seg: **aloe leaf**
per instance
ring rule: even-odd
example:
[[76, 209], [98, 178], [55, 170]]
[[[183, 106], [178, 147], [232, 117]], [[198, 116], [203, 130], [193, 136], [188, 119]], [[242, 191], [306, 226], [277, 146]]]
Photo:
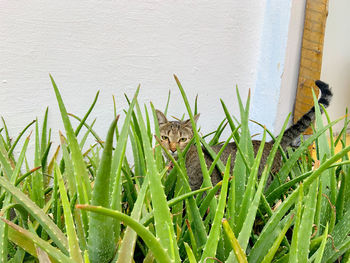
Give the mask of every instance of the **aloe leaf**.
[[8, 181], [2, 177], [0, 177], [0, 185], [8, 192], [15, 197], [19, 204], [20, 204], [36, 219], [49, 235], [55, 243], [63, 252], [68, 254], [68, 244], [67, 240], [65, 236], [60, 229], [56, 226], [45, 212], [41, 209], [21, 191], [13, 185]]
[[[350, 210], [348, 210], [343, 216], [343, 217], [335, 226], [331, 234], [332, 235], [332, 239], [328, 239], [325, 249], [323, 262], [325, 262], [336, 255], [338, 251], [344, 242], [346, 243], [348, 236], [350, 232]], [[333, 248], [335, 247], [336, 249]]]
[[[88, 203], [91, 198], [91, 188], [89, 180], [89, 175], [88, 175], [86, 166], [76, 137], [71, 124], [63, 101], [56, 84], [51, 74], [50, 77], [56, 96], [57, 101], [60, 109], [62, 119], [67, 135], [67, 139], [73, 163], [76, 176], [76, 181], [79, 201], [82, 205]], [[88, 228], [88, 220], [87, 216], [85, 212], [83, 212], [82, 216], [85, 232]]]
[[30, 134], [26, 139], [23, 146], [20, 154], [15, 167], [11, 176], [10, 175], [10, 180], [12, 184], [16, 184], [17, 183], [17, 179], [21, 171], [21, 168], [25, 158], [25, 156], [28, 146], [30, 138]]
[[129, 135], [133, 153], [135, 163], [134, 166], [134, 171], [136, 183], [138, 185], [140, 185], [142, 181], [142, 178], [144, 178], [146, 174], [145, 160], [140, 140], [136, 133], [135, 129], [133, 124], [131, 122], [131, 128], [129, 131]]
[[[87, 241], [85, 235], [81, 214], [82, 211], [78, 210], [79, 209], [74, 209], [74, 207], [70, 209], [73, 211], [75, 220], [76, 230], [80, 246], [81, 250], [84, 251], [84, 254], [87, 253], [88, 249]], [[76, 201], [77, 194], [76, 193], [74, 201], [75, 200]], [[74, 204], [75, 207], [75, 203], [71, 202], [71, 206], [72, 205]], [[85, 261], [86, 263], [86, 258]]]
[[321, 263], [322, 258], [324, 253], [325, 246], [327, 241], [328, 233], [328, 225], [327, 223], [326, 228], [324, 232], [322, 237], [322, 241], [320, 247], [318, 249], [314, 254], [315, 255], [315, 259], [314, 263]]
[[28, 128], [37, 121], [35, 120], [34, 120], [26, 126], [20, 133], [15, 140], [8, 152], [8, 156], [11, 156], [13, 151], [14, 151], [14, 150], [20, 139]]
[[77, 190], [77, 184], [76, 179], [74, 175], [74, 169], [73, 164], [68, 151], [67, 144], [66, 140], [61, 132], [59, 132], [61, 144], [63, 158], [65, 166], [65, 170], [64, 175], [66, 181], [67, 179], [69, 194], [71, 198], [76, 194]]
[[[182, 225], [183, 217], [183, 202], [180, 202], [178, 203], [172, 207], [171, 212], [173, 215], [172, 221], [175, 226], [180, 225]], [[179, 196], [185, 192], [184, 187], [183, 185], [185, 184], [181, 179], [180, 177], [177, 177], [177, 180], [175, 185], [174, 194], [175, 199], [178, 195]]]
[[298, 262], [306, 262], [308, 259], [310, 243], [310, 240], [313, 228], [313, 224], [315, 213], [316, 208], [317, 194], [319, 184], [319, 180], [317, 179], [309, 186], [309, 191], [306, 197], [303, 214], [301, 219], [300, 226], [300, 231], [298, 237], [298, 243], [297, 254]]
[[312, 173], [312, 171], [310, 171], [293, 179], [285, 183], [278, 187], [269, 194], [266, 198], [268, 202], [272, 202], [277, 199], [278, 199], [289, 189], [298, 183], [302, 181], [306, 178], [310, 176]]
[[197, 263], [197, 261], [193, 252], [189, 245], [185, 242], [184, 243], [185, 247], [189, 262], [192, 263]]
[[[228, 209], [228, 217], [233, 218], [230, 223], [232, 228], [234, 225], [234, 223], [239, 215], [240, 204], [241, 204], [245, 190], [246, 179], [247, 170], [247, 166], [243, 159], [247, 159], [249, 168], [253, 162], [254, 158], [254, 153], [250, 134], [248, 126], [249, 116], [250, 93], [249, 92], [248, 97], [245, 109], [244, 107], [237, 87], [236, 89], [237, 97], [239, 104], [241, 119], [241, 132], [240, 139], [238, 144], [241, 149], [237, 154], [235, 159], [235, 163], [233, 171], [233, 180], [231, 181], [231, 185], [229, 194]], [[236, 229], [234, 228], [235, 233], [238, 233]], [[235, 194], [235, 196], [232, 195]]]
[[125, 157], [124, 162], [124, 164], [122, 168], [123, 174], [125, 178], [125, 182], [123, 187], [124, 187], [126, 195], [127, 195], [127, 200], [129, 207], [130, 210], [132, 210], [134, 206], [134, 204], [137, 198], [137, 194], [136, 185], [132, 178], [133, 174], [130, 167], [129, 166], [128, 162]]
[[7, 150], [6, 150], [4, 145], [1, 143], [1, 139], [0, 141], [0, 162], [2, 167], [2, 171], [3, 171], [5, 176], [8, 178], [10, 178], [12, 174], [13, 170], [12, 164], [11, 161], [8, 156]]
[[[161, 147], [155, 147], [155, 157], [157, 165], [158, 170], [161, 171], [164, 165], [162, 156]], [[153, 115], [155, 131], [155, 135], [159, 138], [160, 138], [159, 125], [158, 120], [157, 118], [155, 109], [152, 103], [151, 102], [151, 106]]]
[[[196, 123], [195, 123], [193, 114], [186, 95], [184, 90], [181, 84], [176, 75], [174, 75], [174, 77], [178, 86], [182, 96], [191, 121], [193, 131], [195, 139], [198, 155], [200, 162], [202, 172], [203, 176], [203, 186], [206, 187], [212, 186], [209, 174], [208, 175], [208, 170], [205, 162], [204, 155], [202, 150], [198, 132], [196, 127]], [[212, 203], [216, 206], [214, 202]]]
[[[334, 203], [336, 202], [337, 194], [337, 181], [335, 173], [335, 169], [332, 169], [328, 171], [330, 174], [330, 187], [331, 191], [330, 196], [331, 202]], [[330, 153], [330, 155], [334, 155], [335, 151], [334, 137], [335, 137], [333, 133], [333, 129], [332, 125], [329, 129], [329, 141], [330, 147], [327, 145], [329, 149]], [[326, 117], [328, 123], [330, 123], [331, 122], [330, 117], [323, 105], [321, 105], [322, 108]], [[326, 141], [328, 142], [328, 140], [326, 137]], [[347, 119], [343, 120], [346, 121], [346, 120]]]
[[203, 250], [202, 254], [201, 261], [205, 261], [207, 259], [205, 258], [215, 257], [221, 231], [221, 222], [224, 215], [224, 209], [225, 211], [227, 193], [228, 185], [228, 181], [230, 174], [231, 155], [230, 155], [227, 161], [221, 191], [217, 208], [211, 229], [206, 243]]
[[146, 129], [148, 136], [149, 139], [151, 144], [152, 144], [152, 139], [153, 139], [152, 135], [151, 128], [150, 120], [148, 110], [145, 104], [144, 105], [145, 117], [146, 125]]
[[293, 233], [291, 245], [289, 255], [289, 261], [290, 263], [294, 262], [298, 262], [298, 255], [299, 239], [298, 239], [300, 231], [300, 225], [302, 214], [303, 201], [304, 195], [303, 186], [301, 183], [298, 198], [298, 202], [296, 208], [297, 213], [295, 222], [293, 230]]
[[[266, 162], [265, 167], [267, 171], [266, 172], [268, 176], [275, 160], [277, 151], [280, 148], [283, 159], [284, 154], [283, 150], [280, 145], [280, 143], [283, 137], [284, 131], [288, 123], [288, 122], [290, 115], [289, 113], [282, 127], [280, 134], [277, 138], [274, 138], [273, 135], [267, 130], [265, 126], [263, 126], [264, 130], [264, 135], [266, 130], [269, 133], [271, 137], [273, 137], [274, 143], [272, 149], [271, 149]], [[262, 206], [263, 208], [268, 214], [270, 216], [272, 215], [272, 211], [264, 195], [262, 193]]]
[[[348, 236], [347, 238], [335, 247], [330, 255], [328, 255], [325, 253], [323, 258], [322, 261], [323, 262], [336, 262], [339, 257], [346, 253], [350, 253], [348, 252], [350, 249], [350, 239]], [[346, 259], [345, 257], [343, 258], [347, 261], [345, 262], [349, 262], [349, 260], [348, 255], [344, 255], [348, 257]]]
[[223, 152], [226, 148], [233, 136], [233, 134], [227, 139], [220, 149], [218, 153], [214, 153], [216, 152], [206, 143], [204, 139], [200, 138], [201, 142], [206, 150], [213, 159], [213, 161], [208, 171], [208, 172], [210, 176], [216, 167], [217, 167], [220, 172], [222, 173], [225, 171], [225, 167], [220, 159], [220, 157]]
[[[324, 156], [329, 157], [330, 155], [330, 150], [326, 134], [324, 133], [323, 133], [318, 137], [317, 142], [319, 156], [319, 160], [325, 159], [324, 158]], [[315, 107], [315, 114], [316, 130], [320, 130], [320, 129], [324, 128], [321, 111], [320, 112], [320, 107], [317, 101], [317, 99], [313, 90], [312, 91]], [[330, 178], [326, 177], [325, 178], [329, 183]], [[328, 130], [332, 131], [332, 126], [330, 126]], [[325, 181], [322, 183], [326, 183]]]
[[292, 215], [281, 231], [280, 233], [275, 240], [273, 244], [265, 256], [261, 263], [268, 263], [272, 262], [273, 258], [277, 251], [281, 243], [284, 238], [286, 233], [291, 225], [293, 220], [293, 215]]
[[[32, 173], [41, 168], [40, 166], [35, 168], [34, 168], [23, 175], [17, 178], [15, 183], [13, 184], [16, 186], [20, 183], [26, 178], [32, 174]], [[6, 192], [3, 192], [0, 198], [0, 204], [2, 203], [5, 198]]]
[[[117, 115], [117, 110], [115, 97], [116, 96], [112, 95], [113, 103], [113, 111], [115, 119], [116, 117], [118, 114]], [[120, 130], [116, 129], [116, 137], [118, 141], [119, 138], [119, 131]]]
[[[31, 198], [38, 206], [42, 208], [43, 207], [45, 202], [44, 189], [44, 185], [43, 174], [39, 171], [35, 171], [37, 172], [34, 172], [31, 178], [32, 182], [32, 187]], [[36, 119], [35, 128], [35, 139], [34, 160], [34, 166], [36, 167], [41, 165], [41, 157], [40, 146], [39, 131], [39, 127], [38, 122]]]
[[8, 128], [4, 118], [2, 117], [1, 117], [3, 124], [5, 132], [7, 145], [6, 146], [6, 150], [8, 150], [8, 149], [11, 145], [11, 139], [9, 135]]
[[[322, 191], [318, 191], [317, 199], [316, 204], [315, 218], [314, 219], [315, 227], [318, 229], [320, 229], [320, 222], [322, 207], [322, 199], [324, 198], [322, 194]], [[320, 180], [319, 185], [319, 189], [322, 189], [322, 183]], [[321, 231], [319, 231], [315, 234], [318, 236], [321, 234]]]
[[[1, 261], [5, 262], [7, 259], [8, 235], [7, 231], [8, 231], [7, 225], [6, 223], [1, 221], [0, 224], [0, 255]], [[26, 139], [17, 162], [15, 169], [14, 169], [10, 180], [11, 184], [15, 184], [24, 160], [30, 137], [28, 136]], [[12, 197], [11, 195], [7, 193], [7, 194], [4, 201], [2, 205], [2, 208], [6, 207], [11, 204]], [[9, 218], [9, 213], [7, 209], [5, 212], [4, 218], [7, 219]], [[0, 155], [2, 154], [0, 151]]]
[[[330, 127], [334, 125], [343, 119], [341, 118], [338, 119], [330, 123], [312, 135], [306, 140], [305, 140], [303, 144], [299, 146], [283, 165], [278, 173], [282, 182], [284, 182], [289, 174], [292, 168], [299, 159], [303, 152], [305, 152], [312, 143], [322, 134]], [[274, 189], [279, 185], [279, 181], [276, 179], [274, 179], [266, 191], [267, 196], [273, 189]]]
[[230, 126], [232, 132], [233, 132], [236, 139], [236, 144], [238, 144], [240, 140], [240, 136], [238, 132], [238, 127], [236, 127], [228, 110], [225, 104], [221, 98], [220, 100], [221, 104], [223, 108], [226, 118]]
[[87, 139], [96, 121], [96, 117], [91, 124], [90, 126], [91, 130], [87, 129], [87, 130], [84, 135], [82, 139], [81, 140], [79, 145], [81, 149], [83, 149]]
[[[110, 207], [116, 210], [121, 211], [121, 176], [122, 166], [125, 155], [126, 147], [130, 126], [131, 119], [135, 104], [136, 104], [137, 98], [140, 88], [140, 86], [138, 86], [125, 118], [124, 123], [122, 129], [120, 133], [118, 142], [112, 158], [111, 175], [111, 184], [109, 188], [111, 194], [112, 192], [112, 197], [110, 201]], [[118, 241], [120, 233], [120, 221], [113, 219], [114, 239]]]
[[[136, 242], [137, 234], [132, 228], [128, 226], [125, 231], [121, 246], [118, 252], [118, 258], [117, 263], [128, 263], [128, 262], [132, 263], [135, 246]], [[134, 206], [133, 210], [131, 214], [131, 218], [137, 221], [140, 219], [142, 208], [145, 198], [148, 187], [148, 177], [147, 175], [142, 185], [142, 187], [139, 193], [138, 192], [138, 197], [134, 205]]]
[[227, 122], [225, 118], [219, 125], [215, 132], [214, 131], [214, 135], [213, 137], [208, 144], [211, 146], [218, 144], [219, 142], [220, 137], [222, 134], [227, 125], [228, 122]]
[[[203, 217], [205, 214], [210, 204], [211, 200], [211, 199], [215, 198], [215, 194], [218, 192], [222, 185], [222, 181], [220, 181], [213, 187], [205, 197], [201, 203], [200, 204], [200, 209], [199, 207], [200, 215]], [[206, 188], [200, 188], [202, 189], [206, 189]], [[211, 189], [209, 188], [211, 187], [207, 188], [208, 189]]]
[[166, 104], [165, 108], [163, 112], [166, 117], [168, 109], [168, 108], [170, 100], [171, 94], [171, 90], [169, 90]]
[[[94, 137], [99, 144], [102, 148], [104, 147], [103, 142], [102, 140], [96, 132], [92, 129], [91, 125], [90, 125], [85, 122], [83, 124], [86, 128]], [[67, 114], [80, 122], [78, 123], [82, 123], [82, 119], [75, 115], [71, 113], [69, 113]]]
[[[115, 248], [112, 218], [106, 218], [102, 215], [90, 212], [88, 248], [90, 260], [92, 262], [109, 262], [113, 257]], [[102, 206], [108, 208], [110, 207], [110, 199], [109, 191], [105, 191], [110, 188], [111, 169], [111, 165], [113, 145], [113, 138], [119, 115], [117, 117], [112, 123], [108, 131], [105, 146], [103, 152], [101, 161], [95, 180], [92, 196], [91, 204], [97, 206]]]
[[73, 217], [71, 213], [70, 206], [67, 194], [62, 176], [57, 164], [55, 166], [55, 170], [57, 178], [58, 178], [58, 182], [63, 209], [66, 229], [67, 231], [67, 235], [69, 250], [70, 258], [76, 262], [79, 263], [79, 262], [83, 262], [83, 260], [79, 246], [79, 244], [75, 229], [75, 227]]
[[[322, 183], [322, 193], [330, 197], [331, 204], [335, 204], [336, 200], [336, 195], [337, 189], [336, 191], [335, 175], [334, 170], [328, 170], [322, 175], [320, 179]], [[316, 143], [317, 151], [319, 159], [322, 163], [324, 159], [328, 158], [331, 154], [326, 133], [322, 133], [317, 139]], [[321, 113], [320, 109], [320, 105], [318, 104], [317, 99], [313, 90], [312, 89], [312, 93], [315, 106], [315, 115], [316, 131], [321, 129], [324, 127]], [[332, 216], [333, 223], [335, 220], [334, 214], [332, 213], [330, 208], [327, 204], [328, 200], [324, 199], [322, 201], [321, 215], [321, 219], [320, 223], [324, 225], [328, 218]], [[331, 233], [335, 223], [329, 225], [329, 230]], [[330, 133], [330, 137], [333, 137], [332, 130], [332, 125], [329, 128]]]
[[35, 257], [37, 257], [35, 246], [33, 240], [29, 238], [25, 235], [17, 230], [14, 229], [10, 227], [9, 229], [8, 227], [8, 239], [15, 244], [23, 249], [28, 253]]
[[[48, 157], [52, 144], [52, 142], [48, 142], [46, 148], [43, 153], [42, 157], [41, 158], [41, 167], [42, 173], [43, 175], [48, 174], [48, 169], [47, 161]], [[50, 184], [49, 179], [50, 178], [46, 178], [46, 180], [44, 180], [44, 187], [46, 187]]]
[[[240, 263], [248, 263], [248, 261], [246, 255], [244, 251], [241, 247], [238, 241], [235, 236], [235, 235], [226, 219], [223, 219], [222, 221], [223, 227], [225, 232], [228, 237], [230, 243], [233, 250], [233, 254], [235, 255], [236, 260]], [[229, 262], [229, 260], [226, 261]]]
[[[337, 161], [344, 157], [350, 150], [350, 146], [348, 146], [334, 155], [329, 158], [329, 159], [322, 163], [320, 167], [315, 171], [314, 172], [310, 177], [305, 180], [304, 184], [305, 186], [309, 186], [321, 173], [327, 169]], [[336, 217], [331, 217], [331, 223], [335, 218]], [[322, 183], [322, 181], [319, 182]]]
[[[159, 174], [156, 165], [155, 161], [153, 157], [153, 151], [149, 141], [147, 137], [147, 133], [146, 129], [140, 109], [138, 104], [136, 104], [137, 111], [139, 123], [143, 144], [146, 161], [147, 165], [147, 169], [150, 174], [149, 185], [154, 213], [156, 233], [163, 247], [169, 250], [168, 254], [169, 253], [174, 255], [173, 260], [180, 262], [179, 252], [177, 245], [175, 248], [176, 241], [172, 222], [169, 208], [167, 205], [166, 198]], [[174, 246], [175, 251], [170, 250]], [[170, 229], [170, 234], [169, 236], [168, 229]]]
[[264, 189], [268, 174], [268, 169], [269, 168], [265, 167], [260, 180], [257, 191], [256, 192], [253, 200], [248, 210], [248, 212], [244, 221], [243, 226], [239, 234], [238, 239], [238, 240], [241, 245], [243, 249], [246, 249], [249, 239], [249, 237], [253, 227], [254, 221], [256, 214], [260, 201], [263, 189]]
[[[336, 217], [337, 221], [341, 220], [343, 216], [344, 212], [345, 203], [346, 195], [346, 187], [349, 181], [348, 176], [345, 175], [345, 173], [341, 173], [340, 176], [340, 186], [339, 191], [337, 196], [336, 205], [336, 210], [337, 212]], [[346, 170], [346, 166], [343, 166], [343, 169]]]
[[60, 145], [58, 145], [56, 149], [56, 150], [51, 158], [51, 159], [48, 166], [47, 171], [48, 174], [52, 174], [53, 172], [54, 162], [58, 161], [57, 160], [60, 148]]
[[72, 260], [59, 250], [55, 247], [51, 246], [49, 242], [45, 241], [29, 231], [18, 226], [10, 221], [9, 221], [5, 219], [1, 219], [5, 222], [11, 227], [16, 230], [20, 232], [24, 235], [29, 239], [33, 240], [33, 242], [48, 254], [52, 257], [59, 262], [66, 263], [73, 263], [76, 262]]
[[53, 219], [56, 224], [58, 228], [62, 229], [62, 223], [63, 223], [61, 219], [62, 219], [61, 214], [62, 209], [61, 208], [61, 203], [59, 197], [59, 193], [58, 178], [57, 173], [54, 173], [53, 188], [52, 192], [52, 196], [51, 200], [53, 201], [52, 211], [53, 209]]
[[[188, 208], [190, 215], [191, 213], [191, 219], [194, 221], [190, 223], [192, 223], [194, 227], [193, 229], [196, 235], [198, 246], [202, 246], [206, 243], [207, 237], [206, 232], [199, 210], [193, 197], [188, 198]], [[157, 136], [156, 139], [157, 141], [174, 165], [179, 172], [179, 174], [182, 178], [182, 181], [186, 183], [183, 184], [185, 192], [191, 192], [190, 186], [188, 182], [186, 171], [187, 170], [183, 168], [185, 167], [181, 167], [171, 154], [165, 149], [160, 140]]]
[[[171, 207], [172, 207], [180, 202], [185, 201], [183, 200], [189, 199], [194, 196], [202, 193], [212, 188], [210, 187], [206, 187], [208, 188], [203, 188], [190, 192], [185, 193], [172, 199], [168, 201], [167, 202], [168, 206]], [[141, 218], [140, 223], [146, 226], [150, 223], [153, 218], [154, 214], [153, 211], [150, 212]]]
[[[261, 143], [254, 162], [249, 175], [245, 192], [244, 193], [239, 212], [239, 216], [237, 217], [237, 221], [235, 222], [236, 226], [236, 231], [239, 233], [247, 217], [248, 211], [248, 209], [252, 207], [251, 205], [253, 200], [255, 189], [255, 182], [257, 181], [258, 173], [259, 168], [265, 144], [266, 136], [266, 131], [265, 129], [264, 134]], [[241, 243], [240, 244], [245, 250], [245, 246]]]
[[[197, 130], [195, 120], [194, 122], [194, 117], [185, 92], [179, 80], [175, 74], [174, 77], [184, 101], [191, 123], [197, 151], [198, 156], [200, 163], [202, 173], [203, 177], [203, 187], [212, 187], [211, 179], [210, 178], [204, 156], [200, 141], [200, 137]], [[211, 213], [210, 217], [212, 217], [214, 212], [216, 211], [217, 203], [215, 199], [212, 199], [211, 203], [210, 204], [210, 213]]]
[[40, 248], [39, 246], [35, 245], [38, 258], [38, 261], [41, 262], [49, 262], [51, 263], [51, 261], [47, 253]]
[[99, 90], [96, 94], [92, 104], [91, 105], [87, 112], [82, 119], [79, 124], [75, 131], [75, 134], [77, 137], [82, 127], [85, 123], [88, 117], [92, 111], [97, 101], [100, 91]]
[[[190, 240], [192, 247], [191, 251], [187, 251], [187, 249], [186, 248], [187, 254], [192, 252], [192, 253], [196, 260], [199, 259], [197, 242], [196, 241], [191, 225], [188, 219], [185, 219], [185, 222], [187, 227], [187, 231], [189, 235]], [[185, 241], [184, 243], [186, 243]]]
[[[342, 217], [345, 211], [345, 205], [349, 199], [350, 179], [345, 175], [349, 174], [349, 167], [348, 165], [344, 165], [341, 170], [345, 172], [340, 175], [341, 178], [340, 187], [337, 197], [336, 204], [336, 212], [337, 210], [336, 217], [337, 221], [341, 220]], [[344, 125], [337, 139], [334, 144], [337, 145], [337, 144], [342, 137], [342, 148], [346, 147], [347, 141], [347, 129], [349, 122], [347, 112], [348, 114], [348, 109], [346, 109], [346, 116], [344, 120]], [[343, 161], [348, 161], [350, 156], [346, 155], [343, 157]]]
[[[249, 262], [260, 262], [262, 259], [265, 252], [271, 245], [271, 236], [277, 226], [279, 222], [283, 216], [295, 202], [297, 198], [300, 188], [298, 187], [287, 197], [273, 214], [266, 224], [261, 233], [258, 239], [255, 243], [252, 249], [249, 254]], [[320, 175], [325, 170], [331, 165], [341, 158], [350, 151], [350, 145], [330, 158], [326, 161], [305, 180], [303, 184], [306, 190], [313, 181], [317, 179]]]
[[97, 207], [89, 205], [77, 205], [76, 208], [82, 209], [101, 214], [102, 215], [113, 217], [134, 229], [138, 235], [142, 238], [150, 250], [152, 250], [153, 254], [158, 262], [163, 263], [161, 262], [168, 263], [172, 261], [167, 250], [163, 247], [158, 239], [146, 228], [135, 220], [129, 216], [118, 211], [101, 207]]
[[41, 147], [40, 145], [41, 153], [41, 157], [43, 157], [46, 149], [47, 147], [47, 129], [48, 113], [48, 106], [45, 111], [45, 113], [43, 123], [41, 138]]

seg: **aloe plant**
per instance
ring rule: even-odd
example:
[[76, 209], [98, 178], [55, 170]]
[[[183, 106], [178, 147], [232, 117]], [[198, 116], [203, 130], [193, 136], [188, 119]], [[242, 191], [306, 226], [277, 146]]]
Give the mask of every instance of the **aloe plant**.
[[[230, 114], [224, 102], [220, 101], [223, 111], [223, 118], [210, 136], [201, 136], [192, 116], [198, 113], [198, 97], [191, 104], [178, 78], [174, 76], [193, 127], [194, 137], [192, 141], [198, 149], [204, 181], [202, 188], [194, 192], [190, 189], [185, 164], [186, 153], [190, 145], [175, 159], [169, 155], [174, 167], [170, 172], [162, 151], [154, 105], [138, 105], [139, 86], [131, 100], [125, 95], [129, 106], [123, 111], [125, 115], [117, 122], [117, 105], [114, 104], [115, 119], [112, 123], [104, 142], [94, 129], [96, 118], [89, 119], [98, 100], [99, 91], [82, 117], [68, 112], [54, 79], [50, 76], [65, 130], [60, 133], [60, 148], [52, 150], [51, 131], [48, 126], [49, 115], [47, 107], [42, 121], [37, 119], [26, 125], [14, 141], [3, 118], [0, 130], [0, 206], [2, 219], [0, 223], [0, 262], [31, 262], [35, 261], [68, 262], [219, 262], [333, 262], [341, 258], [347, 263], [350, 257], [350, 214], [349, 195], [350, 191], [348, 147], [345, 134], [350, 121], [345, 116], [343, 128], [338, 136], [334, 136], [332, 126], [344, 119], [331, 121], [326, 111], [327, 122], [323, 123], [320, 111], [316, 106], [316, 123], [313, 134], [294, 151], [282, 152], [283, 166], [270, 185], [266, 186], [273, 160], [279, 148], [281, 134], [275, 138], [264, 126], [261, 146], [256, 156], [253, 151], [249, 126], [250, 95], [244, 105], [236, 88], [241, 121]], [[275, 142], [261, 177], [257, 176], [264, 144], [268, 133], [272, 136]], [[237, 144], [237, 158], [224, 163], [219, 159], [223, 150], [233, 139]], [[211, 186], [210, 175], [215, 168], [223, 173], [223, 180], [215, 186]], [[34, 154], [29, 158], [28, 146], [30, 136], [26, 136], [30, 127], [34, 127]], [[307, 148], [316, 141], [316, 159], [313, 163]], [[203, 150], [213, 158], [213, 165], [207, 168], [203, 155]], [[222, 151], [215, 152], [209, 147], [224, 140]], [[133, 156], [133, 161], [128, 160], [125, 155], [128, 150]], [[92, 138], [97, 142], [88, 147], [88, 137]], [[227, 128], [231, 135], [227, 138], [221, 138]], [[170, 91], [164, 113], [166, 114], [171, 97]], [[343, 147], [337, 154], [334, 148], [338, 144]], [[235, 163], [234, 170], [230, 171], [230, 161]], [[282, 129], [282, 133], [288, 122], [287, 118]], [[155, 129], [152, 131], [152, 115]]]

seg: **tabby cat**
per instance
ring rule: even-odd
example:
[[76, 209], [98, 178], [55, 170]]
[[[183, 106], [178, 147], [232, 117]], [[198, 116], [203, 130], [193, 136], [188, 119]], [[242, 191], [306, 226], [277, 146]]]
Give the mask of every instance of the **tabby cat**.
[[[183, 150], [190, 141], [193, 136], [193, 132], [190, 120], [182, 121], [168, 121], [165, 115], [161, 111], [156, 110], [162, 144], [176, 160], [177, 154], [177, 147], [182, 150]], [[285, 150], [303, 132], [310, 126], [315, 117], [315, 109], [313, 106], [309, 111], [299, 119], [297, 123], [285, 130], [280, 145]], [[200, 189], [203, 179], [202, 173], [196, 147], [196, 146], [192, 144], [186, 155], [186, 167], [190, 185], [192, 190]], [[318, 103], [323, 105], [326, 109], [329, 105], [332, 95], [329, 85], [319, 80], [315, 81], [315, 83], [321, 92], [321, 96]], [[223, 163], [226, 163], [230, 154], [232, 156], [231, 171], [232, 171], [237, 151], [236, 143], [232, 142], [227, 145], [220, 158]], [[262, 156], [261, 163], [259, 169], [259, 176], [261, 174], [274, 143], [272, 139], [270, 142], [266, 142]], [[279, 170], [282, 164], [282, 159], [279, 150], [276, 154], [271, 170], [273, 174]], [[213, 185], [217, 184], [222, 178], [218, 171], [215, 169], [211, 176], [211, 180]], [[210, 167], [213, 158], [203, 150], [207, 166]], [[257, 140], [252, 141], [255, 154], [257, 153], [261, 142]], [[215, 152], [217, 152], [221, 149], [222, 145], [216, 145], [212, 147]], [[193, 117], [196, 123], [200, 115], [199, 114]]]

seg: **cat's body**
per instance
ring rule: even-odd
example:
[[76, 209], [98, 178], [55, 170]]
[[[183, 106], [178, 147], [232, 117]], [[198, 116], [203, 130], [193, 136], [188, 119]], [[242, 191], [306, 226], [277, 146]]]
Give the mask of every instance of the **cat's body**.
[[[200, 163], [196, 146], [192, 145], [187, 153], [186, 158], [186, 163], [187, 175], [188, 175], [191, 188], [193, 190], [199, 189], [202, 185], [203, 179]], [[227, 145], [220, 157], [221, 160], [225, 165], [230, 154], [231, 156], [231, 165], [230, 170], [233, 171], [234, 162], [237, 152], [237, 145], [233, 142]], [[266, 142], [264, 148], [261, 160], [261, 164], [259, 168], [259, 175], [261, 174], [268, 157], [270, 151], [274, 143]], [[280, 152], [277, 152], [271, 171], [273, 173], [277, 172], [281, 166], [282, 162]], [[215, 185], [222, 180], [222, 176], [220, 174], [218, 169], [214, 169], [211, 175], [211, 180], [213, 185]], [[212, 158], [203, 150], [205, 160], [208, 168], [212, 163]], [[261, 141], [253, 140], [253, 147], [255, 154], [256, 154], [260, 146]], [[217, 154], [223, 145], [218, 145], [212, 146], [212, 148]]]
[[[175, 158], [177, 155], [176, 150], [178, 146], [182, 151], [193, 136], [192, 126], [189, 120], [181, 122], [177, 121], [168, 121], [162, 112], [157, 110], [157, 116], [159, 124], [161, 139], [162, 143]], [[186, 157], [186, 167], [190, 185], [192, 190], [200, 189], [203, 181], [203, 178], [197, 151], [196, 146], [192, 145], [188, 151]], [[289, 146], [290, 146], [295, 139], [310, 126], [315, 117], [315, 108], [313, 107], [310, 111], [303, 116], [298, 122], [290, 127], [285, 131], [280, 144], [284, 150]], [[321, 81], [316, 81], [315, 83], [321, 91], [321, 98], [317, 101], [325, 107], [328, 107], [332, 94], [332, 93], [327, 84]], [[231, 141], [224, 150], [220, 158], [225, 165], [230, 154], [232, 159], [231, 166], [231, 171], [232, 171], [237, 151], [237, 147], [235, 143]], [[259, 169], [259, 174], [260, 176], [266, 163], [269, 154], [275, 142], [271, 141], [265, 143], [264, 149]], [[277, 151], [271, 170], [273, 174], [279, 171], [282, 164], [281, 155], [279, 151]], [[223, 178], [215, 168], [211, 176], [211, 180], [213, 185], [217, 184]], [[203, 150], [205, 160], [208, 167], [210, 167], [213, 158]], [[255, 155], [260, 147], [261, 142], [257, 140], [252, 140]], [[216, 145], [211, 148], [217, 153], [223, 145]], [[194, 116], [196, 122], [198, 119], [199, 115]]]

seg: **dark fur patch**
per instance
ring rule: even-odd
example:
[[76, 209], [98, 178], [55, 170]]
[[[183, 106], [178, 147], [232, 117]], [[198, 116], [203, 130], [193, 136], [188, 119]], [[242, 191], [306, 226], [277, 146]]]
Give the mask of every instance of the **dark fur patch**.
[[[315, 107], [312, 107], [309, 111], [309, 112], [304, 115], [293, 125], [286, 130], [285, 131], [281, 142], [281, 146], [284, 148], [292, 144], [295, 139], [310, 126], [312, 122], [315, 118]], [[320, 89], [321, 93], [321, 97], [318, 101], [318, 103], [323, 105], [326, 109], [329, 105], [330, 101], [333, 95], [331, 89], [330, 89], [328, 84], [320, 80], [316, 80], [315, 82], [316, 86]], [[321, 111], [322, 113], [322, 108]]]

